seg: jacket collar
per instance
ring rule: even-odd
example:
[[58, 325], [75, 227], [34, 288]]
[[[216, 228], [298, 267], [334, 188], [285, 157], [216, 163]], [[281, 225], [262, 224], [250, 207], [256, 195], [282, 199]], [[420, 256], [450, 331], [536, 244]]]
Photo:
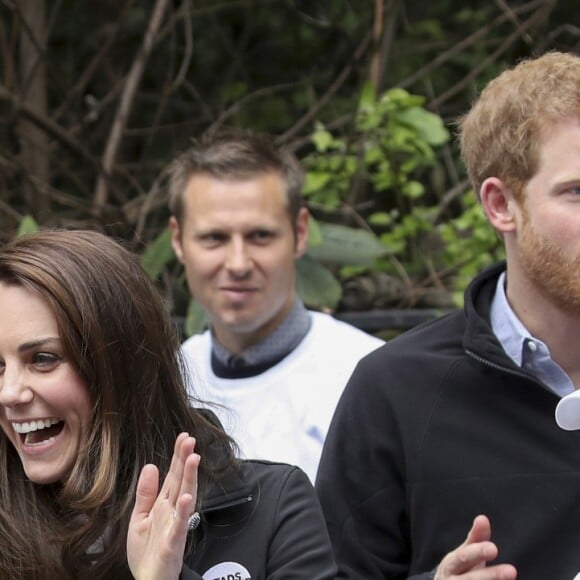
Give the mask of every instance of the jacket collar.
[[464, 308], [466, 319], [466, 326], [463, 338], [463, 346], [465, 351], [470, 352], [500, 366], [521, 370], [506, 354], [501, 344], [492, 330], [490, 319], [490, 309], [500, 274], [506, 270], [506, 264], [504, 260], [487, 268], [472, 280], [465, 293]]
[[203, 502], [200, 511], [205, 514], [232, 507], [250, 503], [254, 501], [254, 491], [251, 484], [246, 478], [243, 472], [241, 463], [238, 463], [236, 468], [230, 470], [220, 478], [213, 481]]

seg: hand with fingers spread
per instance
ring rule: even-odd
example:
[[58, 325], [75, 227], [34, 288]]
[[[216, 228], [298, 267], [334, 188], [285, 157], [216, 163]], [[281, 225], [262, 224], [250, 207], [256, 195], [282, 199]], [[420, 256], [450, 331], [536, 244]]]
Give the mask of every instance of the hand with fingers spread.
[[483, 515], [479, 515], [475, 519], [465, 541], [457, 548], [445, 556], [438, 567], [434, 579], [438, 580], [453, 580], [457, 579], [468, 580], [515, 580], [517, 573], [515, 567], [509, 564], [503, 564], [487, 566], [487, 563], [495, 559], [498, 554], [498, 548], [491, 540], [491, 527], [489, 519]]
[[195, 439], [182, 432], [177, 438], [169, 471], [159, 492], [159, 473], [157, 467], [151, 464], [143, 466], [137, 486], [135, 506], [130, 521], [127, 540], [127, 556], [130, 569], [136, 580], [175, 580], [179, 578], [182, 565], [188, 530], [188, 520], [195, 510], [197, 494], [197, 476], [200, 456], [194, 453]]

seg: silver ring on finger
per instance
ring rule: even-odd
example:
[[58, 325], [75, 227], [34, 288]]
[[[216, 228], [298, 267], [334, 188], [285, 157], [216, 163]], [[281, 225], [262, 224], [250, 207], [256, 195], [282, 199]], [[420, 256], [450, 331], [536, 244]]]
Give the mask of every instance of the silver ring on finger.
[[189, 517], [188, 522], [188, 529], [191, 530], [195, 530], [199, 525], [201, 521], [201, 519], [200, 514], [196, 511]]

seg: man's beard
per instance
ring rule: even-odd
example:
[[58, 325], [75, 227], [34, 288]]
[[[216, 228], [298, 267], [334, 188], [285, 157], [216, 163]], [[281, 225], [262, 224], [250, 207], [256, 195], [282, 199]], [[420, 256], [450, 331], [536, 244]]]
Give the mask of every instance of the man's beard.
[[567, 255], [547, 238], [541, 236], [533, 226], [524, 210], [524, 218], [523, 227], [518, 240], [518, 250], [523, 271], [530, 281], [543, 296], [557, 307], [574, 315], [580, 315], [580, 255], [571, 256]]

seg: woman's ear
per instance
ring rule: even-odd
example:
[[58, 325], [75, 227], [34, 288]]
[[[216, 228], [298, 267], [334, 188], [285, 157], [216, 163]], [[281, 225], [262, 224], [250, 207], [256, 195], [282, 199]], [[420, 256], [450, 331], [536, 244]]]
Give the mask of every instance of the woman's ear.
[[485, 213], [489, 222], [501, 235], [516, 230], [515, 212], [517, 203], [510, 188], [500, 179], [496, 177], [490, 177], [485, 180], [482, 185], [480, 191], [480, 200]]

